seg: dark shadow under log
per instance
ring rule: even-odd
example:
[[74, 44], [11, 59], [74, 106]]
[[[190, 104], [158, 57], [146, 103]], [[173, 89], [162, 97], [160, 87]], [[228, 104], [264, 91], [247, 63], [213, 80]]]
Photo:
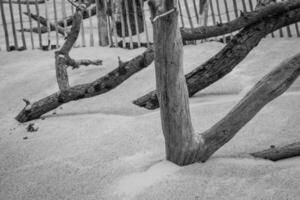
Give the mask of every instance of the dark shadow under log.
[[[263, 21], [256, 24], [251, 25], [245, 28], [236, 35], [223, 49], [210, 59], [189, 73], [185, 76], [187, 83], [190, 98], [191, 96], [219, 80], [232, 71], [249, 53], [252, 49], [258, 45], [262, 38], [263, 38], [268, 34], [278, 29], [290, 24], [300, 21], [300, 9], [296, 9], [298, 10], [291, 11], [285, 14], [263, 20]], [[134, 101], [133, 103], [140, 107], [144, 107], [151, 110], [158, 108], [159, 104], [156, 93], [156, 90], [155, 90], [143, 96]]]

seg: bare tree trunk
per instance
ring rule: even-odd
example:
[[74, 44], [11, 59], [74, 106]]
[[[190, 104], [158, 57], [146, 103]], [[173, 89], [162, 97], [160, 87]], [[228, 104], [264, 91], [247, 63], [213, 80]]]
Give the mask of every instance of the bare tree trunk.
[[187, 90], [183, 70], [182, 56], [183, 52], [182, 47], [182, 43], [177, 25], [177, 12], [173, 5], [177, 5], [177, 1], [153, 0], [149, 2], [153, 19], [155, 58], [156, 84], [159, 100], [161, 107], [161, 117], [163, 133], [165, 138], [166, 158], [171, 161], [179, 165], [185, 165], [200, 161], [204, 162], [215, 152], [234, 137], [238, 131], [250, 121], [264, 106], [287, 90], [300, 74], [300, 53], [280, 65], [258, 82], [238, 104], [222, 119], [208, 130], [201, 134], [195, 134], [191, 121], [189, 107]]
[[[241, 31], [219, 52], [213, 57], [189, 73], [185, 77], [187, 82], [189, 94], [190, 97], [205, 88], [219, 80], [223, 77], [229, 73], [244, 59], [253, 48], [256, 47], [261, 40], [263, 38], [268, 34], [278, 29], [290, 24], [300, 21], [300, 9], [296, 9], [298, 10], [291, 11], [286, 14], [284, 14], [266, 19], [263, 21], [249, 26], [245, 28]], [[134, 101], [134, 104], [149, 109], [155, 109], [159, 107], [159, 103], [156, 94], [155, 90], [143, 96]]]
[[[153, 24], [154, 30], [155, 63], [156, 79], [156, 83], [159, 99], [161, 103], [161, 118], [163, 131], [165, 139], [166, 155], [167, 159], [175, 163], [182, 164], [185, 158], [190, 156], [194, 149], [196, 143], [190, 117], [188, 94], [186, 84], [184, 77], [182, 63], [183, 65], [183, 46], [180, 32], [177, 26], [178, 22], [178, 14], [176, 10], [172, 13], [159, 19]], [[169, 3], [165, 3], [165, 8], [160, 7], [155, 9], [155, 4], [151, 5], [153, 12], [152, 13], [153, 17], [157, 16], [172, 9], [175, 2], [177, 1], [169, 1]], [[160, 12], [156, 11], [160, 8]]]

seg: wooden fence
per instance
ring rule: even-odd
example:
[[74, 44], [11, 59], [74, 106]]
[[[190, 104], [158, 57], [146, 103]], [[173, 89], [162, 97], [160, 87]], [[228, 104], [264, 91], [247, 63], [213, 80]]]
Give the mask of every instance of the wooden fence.
[[[75, 8], [66, 0], [0, 0], [0, 7], [1, 14], [0, 27], [0, 49], [9, 51], [14, 50], [37, 49], [47, 50], [59, 47], [63, 42], [70, 28], [72, 21], [71, 17]], [[144, 0], [96, 0], [96, 3], [91, 5], [84, 15], [80, 36], [75, 45], [79, 47], [94, 46], [98, 45], [103, 46], [111, 46], [131, 48], [150, 45], [152, 38], [152, 28], [150, 20], [150, 15], [148, 5], [144, 4]], [[203, 4], [204, 0], [179, 0], [178, 5], [180, 26], [193, 28], [202, 25], [212, 25], [227, 22], [236, 18], [240, 15], [240, 11], [246, 12], [255, 9], [257, 0], [207, 0], [207, 4]], [[287, 26], [271, 34], [270, 37], [300, 37], [299, 26], [297, 22], [293, 25]]]

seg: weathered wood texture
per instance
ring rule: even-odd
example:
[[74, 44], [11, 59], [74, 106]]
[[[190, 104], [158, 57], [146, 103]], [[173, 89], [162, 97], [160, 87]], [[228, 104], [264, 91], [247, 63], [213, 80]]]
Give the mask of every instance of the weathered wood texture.
[[[219, 149], [233, 138], [241, 128], [245, 126], [264, 106], [285, 92], [298, 77], [300, 74], [300, 53], [282, 63], [268, 74], [262, 78], [226, 116], [206, 131], [202, 133], [198, 134], [194, 132], [190, 117], [187, 89], [185, 79], [183, 72], [183, 63], [182, 59], [183, 49], [179, 31], [177, 28], [177, 11], [168, 14], [160, 18], [153, 23], [154, 41], [156, 84], [160, 105], [162, 128], [165, 139], [166, 158], [178, 165], [188, 165], [199, 161], [204, 162]], [[152, 0], [149, 4], [154, 17], [158, 16], [171, 10], [177, 1]]]
[[261, 151], [253, 153], [251, 153], [251, 155], [258, 158], [267, 159], [272, 161], [276, 161], [280, 160], [297, 156], [300, 156], [300, 142], [295, 143], [291, 144], [285, 146], [279, 147], [272, 146], [268, 149]]
[[295, 9], [300, 8], [300, 1], [296, 0], [287, 1], [268, 5], [251, 12], [245, 12], [239, 17], [229, 22], [211, 26], [204, 26], [193, 28], [182, 28], [181, 30], [182, 38], [185, 40], [194, 40], [205, 39], [211, 37], [219, 36], [239, 30], [251, 24], [255, 23], [271, 16], [275, 16]]
[[[243, 60], [254, 47], [256, 47], [261, 40], [263, 38], [268, 34], [278, 29], [290, 24], [300, 21], [300, 9], [298, 9], [284, 14], [267, 18], [262, 21], [255, 24], [250, 25], [241, 31], [219, 52], [213, 57], [186, 75], [186, 79], [188, 87], [189, 96], [193, 96], [194, 94], [207, 87], [215, 82], [219, 80], [227, 74]], [[133, 103], [139, 106], [144, 107], [148, 109], [155, 109], [159, 107], [159, 103], [156, 95], [156, 91], [153, 91], [137, 99]]]
[[39, 117], [63, 104], [73, 101], [91, 97], [105, 93], [115, 88], [137, 72], [148, 66], [153, 60], [153, 56], [154, 56], [152, 48], [148, 48], [143, 54], [136, 57], [129, 61], [123, 63], [115, 69], [106, 75], [90, 83], [79, 85], [73, 86], [63, 91], [59, 91], [51, 95], [37, 101], [27, 106], [17, 115], [16, 120], [20, 122], [24, 122], [39, 118]]
[[[184, 163], [183, 160], [196, 150], [194, 149], [196, 142], [193, 137], [194, 133], [192, 126], [190, 115], [187, 89], [182, 66], [183, 62], [183, 46], [180, 32], [177, 26], [178, 22], [178, 13], [176, 11], [157, 20], [153, 23], [155, 62], [156, 85], [160, 102], [161, 102], [161, 119], [163, 132], [165, 139], [166, 158], [171, 161], [178, 164]], [[150, 1], [149, 5], [151, 6], [153, 18], [172, 9], [173, 5], [176, 1], [170, 1], [163, 3], [162, 7], [156, 7], [155, 3]]]

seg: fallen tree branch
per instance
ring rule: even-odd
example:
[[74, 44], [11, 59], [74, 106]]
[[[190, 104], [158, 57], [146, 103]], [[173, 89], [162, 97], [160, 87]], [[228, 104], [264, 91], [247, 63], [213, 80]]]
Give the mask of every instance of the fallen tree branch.
[[152, 47], [147, 49], [143, 54], [136, 57], [129, 61], [123, 63], [123, 64], [104, 76], [90, 83], [79, 85], [74, 86], [67, 89], [63, 91], [59, 91], [34, 103], [27, 106], [16, 116], [16, 120], [20, 122], [24, 122], [39, 118], [39, 117], [63, 104], [73, 101], [96, 96], [107, 92], [115, 88], [126, 80], [134, 74], [148, 66], [153, 61], [154, 57], [153, 51]]
[[227, 23], [219, 24], [212, 26], [203, 26], [191, 29], [192, 28], [181, 28], [181, 34], [184, 41], [189, 40], [197, 40], [209, 38], [218, 36], [234, 32], [239, 30], [245, 27], [258, 22], [267, 18], [285, 13], [290, 11], [296, 9], [300, 8], [300, 1], [296, 0], [291, 0], [289, 1], [274, 3], [267, 5], [259, 8], [254, 11], [250, 12], [241, 12], [241, 16]]
[[[253, 24], [247, 27], [234, 36], [232, 40], [220, 51], [213, 57], [189, 73], [185, 76], [187, 83], [189, 95], [191, 97], [196, 93], [214, 83], [219, 80], [233, 70], [248, 54], [252, 49], [258, 45], [262, 38], [264, 38], [268, 34], [278, 29], [290, 24], [300, 21], [300, 9], [298, 9], [284, 14], [266, 19], [256, 24]], [[156, 93], [156, 89], [155, 91], [150, 92], [134, 101], [133, 103], [140, 107], [144, 107], [148, 109], [155, 109], [159, 107], [159, 104]]]
[[[201, 156], [200, 160], [204, 162], [215, 152], [234, 137], [236, 133], [250, 121], [264, 106], [285, 92], [300, 75], [300, 53], [287, 60], [282, 63], [259, 81], [245, 96], [227, 115], [208, 130], [200, 135], [202, 141], [204, 141], [204, 151]], [[280, 149], [282, 152], [276, 156], [273, 154], [277, 151], [267, 151], [251, 154], [257, 157], [264, 156], [275, 159], [282, 158], [291, 153], [289, 152], [291, 148]], [[298, 151], [293, 155], [299, 155], [299, 151]], [[293, 147], [297, 146], [297, 150], [299, 144], [292, 146]]]
[[280, 147], [276, 147], [272, 146], [268, 149], [250, 154], [251, 155], [254, 157], [271, 160], [272, 161], [276, 161], [293, 157], [300, 156], [300, 142], [296, 143], [290, 144]]
[[[65, 32], [67, 31], [61, 25], [57, 23], [57, 25], [51, 22], [45, 18], [40, 16], [35, 15], [35, 14], [24, 12], [25, 15], [29, 16], [29, 13], [32, 19], [38, 22], [41, 22], [39, 23], [45, 27], [41, 27], [41, 33], [47, 33], [47, 24], [51, 25], [50, 26], [50, 30], [56, 31], [56, 25], [57, 27], [58, 33], [59, 33], [64, 36], [65, 36], [65, 33], [69, 34], [69, 32]], [[35, 26], [32, 30], [37, 33], [40, 31], [38, 30], [40, 29], [36, 27]], [[28, 31], [28, 29], [23, 29], [23, 31]], [[20, 31], [22, 31], [21, 29]]]

